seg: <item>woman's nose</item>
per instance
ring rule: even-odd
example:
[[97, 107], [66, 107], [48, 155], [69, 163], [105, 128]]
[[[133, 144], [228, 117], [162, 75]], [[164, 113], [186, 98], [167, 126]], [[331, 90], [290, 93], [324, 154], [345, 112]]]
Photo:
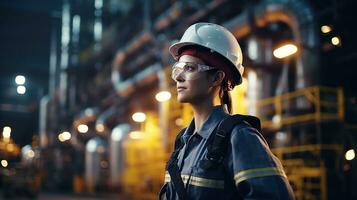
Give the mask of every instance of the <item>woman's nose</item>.
[[185, 80], [184, 77], [183, 73], [185, 72], [182, 71], [178, 73], [174, 80], [178, 82], [181, 82]]

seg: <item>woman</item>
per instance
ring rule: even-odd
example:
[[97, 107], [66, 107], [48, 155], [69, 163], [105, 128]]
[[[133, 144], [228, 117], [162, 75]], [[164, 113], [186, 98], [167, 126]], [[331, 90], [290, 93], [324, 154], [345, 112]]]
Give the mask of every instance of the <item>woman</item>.
[[[231, 111], [231, 100], [228, 92], [241, 83], [243, 70], [241, 49], [237, 41], [230, 31], [219, 25], [208, 23], [197, 23], [188, 28], [179, 42], [171, 46], [169, 50], [177, 62], [173, 65], [172, 76], [177, 85], [177, 97], [179, 102], [191, 104], [194, 114], [194, 118], [188, 127], [180, 132], [176, 140], [175, 149], [167, 165], [167, 170], [165, 178], [165, 184], [160, 192], [160, 199], [293, 199], [293, 193], [279, 160], [272, 154], [266, 142], [259, 132], [259, 127], [254, 128], [248, 120], [241, 120], [229, 131], [227, 143], [216, 144], [220, 136], [217, 132], [221, 127], [217, 128], [223, 119], [229, 119]], [[217, 150], [221, 154], [215, 159], [210, 155], [217, 154]]]

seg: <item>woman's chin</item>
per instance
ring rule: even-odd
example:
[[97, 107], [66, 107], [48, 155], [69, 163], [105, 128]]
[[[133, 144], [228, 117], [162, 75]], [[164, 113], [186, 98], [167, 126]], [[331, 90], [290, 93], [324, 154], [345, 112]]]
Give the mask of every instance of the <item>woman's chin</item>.
[[185, 97], [187, 96], [181, 95], [179, 94], [177, 97], [178, 102], [183, 103], [188, 103], [189, 102], [189, 98]]

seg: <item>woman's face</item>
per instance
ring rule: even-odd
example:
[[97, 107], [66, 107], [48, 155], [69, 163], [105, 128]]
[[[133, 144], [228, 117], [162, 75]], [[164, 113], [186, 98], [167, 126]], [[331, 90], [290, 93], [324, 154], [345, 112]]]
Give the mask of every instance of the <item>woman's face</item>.
[[[210, 94], [212, 90], [211, 84], [212, 80], [211, 82], [212, 77], [207, 74], [209, 73], [202, 71], [204, 72], [197, 72], [200, 73], [198, 77], [193, 80], [186, 80], [184, 76], [180, 74], [175, 78], [177, 89], [177, 97], [179, 102], [184, 103], [189, 103], [194, 104], [202, 102], [206, 100], [210, 97]], [[203, 61], [198, 58], [188, 55], [184, 55], [180, 57], [179, 62], [188, 62], [200, 64], [204, 64]]]

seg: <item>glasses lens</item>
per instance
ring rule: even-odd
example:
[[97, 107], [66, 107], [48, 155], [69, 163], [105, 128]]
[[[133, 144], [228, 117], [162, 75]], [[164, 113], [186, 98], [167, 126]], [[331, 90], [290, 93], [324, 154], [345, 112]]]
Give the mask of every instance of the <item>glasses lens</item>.
[[181, 74], [184, 79], [187, 80], [191, 80], [195, 79], [199, 77], [199, 68], [198, 64], [194, 63], [186, 62], [176, 62], [173, 66], [171, 76], [173, 80], [176, 80], [177, 76]]
[[183, 69], [187, 63], [185, 62], [176, 62], [173, 66], [173, 68], [179, 68]]
[[184, 71], [189, 73], [193, 73], [197, 71], [198, 69], [198, 67], [196, 63], [186, 63], [184, 66]]
[[183, 71], [183, 69], [178, 67], [174, 65], [172, 69], [172, 71], [171, 76], [173, 80], [176, 80], [177, 76]]

